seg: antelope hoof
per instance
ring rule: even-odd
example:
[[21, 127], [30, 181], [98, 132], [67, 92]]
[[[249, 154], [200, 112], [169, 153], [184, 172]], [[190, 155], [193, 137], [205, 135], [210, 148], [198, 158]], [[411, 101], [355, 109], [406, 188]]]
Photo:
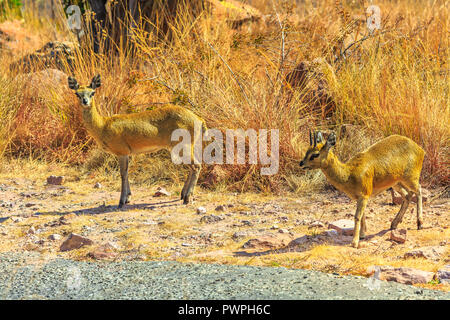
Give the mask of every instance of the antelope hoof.
[[186, 205], [190, 203], [191, 201], [191, 196], [192, 194], [190, 193], [188, 194], [187, 194], [181, 199], [183, 200], [183, 204], [187, 204]]
[[359, 247], [359, 241], [357, 241], [353, 240], [352, 243], [352, 247], [357, 248]]
[[419, 230], [423, 229], [422, 222], [418, 221], [420, 222], [417, 222], [417, 229]]
[[393, 222], [392, 221], [390, 228], [390, 230], [394, 230], [397, 229], [397, 224]]

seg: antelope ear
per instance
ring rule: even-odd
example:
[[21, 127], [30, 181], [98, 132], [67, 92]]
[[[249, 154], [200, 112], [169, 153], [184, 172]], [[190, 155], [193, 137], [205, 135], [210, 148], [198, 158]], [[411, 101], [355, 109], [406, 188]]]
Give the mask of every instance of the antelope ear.
[[336, 136], [334, 132], [333, 132], [328, 135], [327, 140], [324, 146], [325, 149], [328, 150], [335, 146], [336, 142]]
[[73, 90], [77, 90], [79, 87], [79, 85], [76, 79], [70, 76], [68, 78], [68, 84], [69, 88]]
[[317, 133], [317, 137], [316, 139], [317, 143], [319, 143], [323, 142], [323, 136], [321, 132], [320, 131]]
[[90, 87], [91, 88], [94, 90], [99, 87], [101, 86], [101, 79], [100, 74], [96, 74], [98, 75], [94, 76], [91, 82]]

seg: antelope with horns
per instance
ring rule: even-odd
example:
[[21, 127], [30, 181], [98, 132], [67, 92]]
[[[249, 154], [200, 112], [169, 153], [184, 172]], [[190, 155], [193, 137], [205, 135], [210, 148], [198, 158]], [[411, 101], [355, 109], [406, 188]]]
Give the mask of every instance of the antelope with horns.
[[[171, 105], [148, 111], [138, 113], [115, 115], [108, 117], [103, 116], [98, 112], [94, 99], [95, 92], [101, 85], [100, 75], [96, 75], [89, 86], [80, 86], [75, 78], [68, 77], [69, 88], [73, 90], [78, 98], [82, 107], [82, 116], [85, 127], [100, 147], [106, 151], [116, 155], [120, 166], [121, 182], [121, 192], [119, 204], [119, 208], [128, 203], [131, 192], [128, 179], [129, 156], [133, 154], [152, 152], [162, 149], [170, 150], [178, 143], [171, 141], [172, 132], [177, 129], [186, 129], [194, 137], [194, 123], [201, 124], [202, 131], [206, 132], [206, 126], [203, 120], [190, 111], [182, 107]], [[202, 166], [191, 161], [190, 172], [181, 192], [181, 198], [185, 204], [189, 203]], [[193, 147], [191, 147], [191, 160], [194, 156]]]
[[423, 224], [421, 187], [419, 182], [425, 151], [410, 139], [399, 135], [391, 135], [381, 140], [362, 152], [357, 154], [344, 164], [334, 155], [331, 149], [336, 143], [336, 137], [334, 133], [329, 134], [325, 142], [321, 132], [315, 133], [313, 137], [310, 131], [310, 146], [307, 151], [304, 158], [300, 163], [300, 167], [307, 169], [321, 169], [329, 182], [339, 190], [345, 193], [352, 199], [357, 200], [357, 207], [355, 215], [355, 225], [352, 246], [358, 248], [360, 238], [364, 238], [366, 229], [365, 212], [369, 197], [374, 196], [391, 187], [401, 194], [403, 201], [400, 209], [391, 224], [391, 230], [395, 229], [402, 220], [413, 195], [417, 195], [417, 226], [420, 230]]

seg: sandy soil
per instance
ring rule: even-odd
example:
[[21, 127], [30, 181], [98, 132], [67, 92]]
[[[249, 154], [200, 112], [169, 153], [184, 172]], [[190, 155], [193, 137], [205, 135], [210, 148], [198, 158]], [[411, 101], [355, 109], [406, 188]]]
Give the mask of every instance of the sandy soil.
[[[166, 188], [173, 195], [165, 197], [154, 197], [157, 186], [131, 186], [133, 194], [130, 204], [120, 210], [116, 209], [119, 197], [118, 181], [104, 180], [99, 188], [95, 185], [99, 178], [88, 176], [79, 177], [66, 173], [65, 181], [62, 186], [46, 185], [46, 175], [38, 170], [25, 176], [19, 172], [4, 170], [0, 175], [0, 252], [23, 251], [37, 251], [50, 260], [56, 257], [78, 260], [93, 260], [92, 254], [100, 246], [107, 244], [113, 248], [113, 253], [106, 258], [110, 260], [173, 260], [181, 262], [195, 262], [286, 267], [318, 270], [331, 273], [361, 275], [368, 275], [367, 268], [373, 265], [405, 266], [435, 272], [449, 262], [450, 236], [450, 202], [445, 198], [438, 198], [424, 206], [425, 230], [416, 230], [415, 205], [410, 206], [404, 220], [398, 228], [407, 229], [407, 240], [403, 245], [389, 240], [388, 226], [400, 207], [391, 205], [390, 193], [386, 192], [371, 201], [367, 210], [368, 235], [358, 250], [350, 246], [351, 236], [327, 235], [328, 223], [340, 219], [353, 219], [355, 203], [343, 195], [335, 191], [312, 194], [275, 196], [271, 195], [210, 192], [198, 188], [194, 203], [187, 206], [178, 201], [180, 186]], [[439, 259], [411, 258], [405, 259], [404, 254], [412, 249], [425, 246], [440, 246], [445, 248], [445, 253]], [[93, 245], [66, 252], [60, 252], [60, 246], [70, 233], [77, 233], [94, 241]], [[448, 291], [450, 286], [430, 283], [420, 286]], [[196, 209], [201, 206], [206, 209], [206, 214], [198, 214]], [[52, 240], [48, 237], [55, 234], [62, 236], [57, 240]]]

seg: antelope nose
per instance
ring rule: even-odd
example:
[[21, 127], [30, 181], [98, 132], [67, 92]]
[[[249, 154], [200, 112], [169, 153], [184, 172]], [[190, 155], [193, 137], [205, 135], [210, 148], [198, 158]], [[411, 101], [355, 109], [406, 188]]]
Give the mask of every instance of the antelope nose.
[[304, 165], [304, 161], [302, 161], [304, 160], [300, 161], [299, 165], [302, 167]]
[[82, 99], [83, 104], [87, 105], [88, 104], [88, 100], [85, 98]]

